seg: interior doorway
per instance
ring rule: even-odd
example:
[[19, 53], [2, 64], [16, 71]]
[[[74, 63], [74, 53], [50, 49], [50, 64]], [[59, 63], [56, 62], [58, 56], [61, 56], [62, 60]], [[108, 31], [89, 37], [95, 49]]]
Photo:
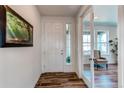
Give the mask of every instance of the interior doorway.
[[[95, 39], [94, 37], [95, 50], [100, 50], [100, 58], [104, 59], [103, 62], [104, 60], [103, 64], [101, 61], [97, 61], [95, 62], [98, 66], [99, 67], [95, 67], [94, 72], [94, 83], [95, 83], [94, 87], [111, 88], [117, 88], [118, 86], [118, 35], [117, 31], [118, 23], [118, 6], [110, 5], [102, 6], [103, 5], [99, 6], [93, 6], [94, 10], [94, 31]], [[97, 63], [100, 62], [102, 63]]]
[[48, 72], [74, 72], [73, 69], [74, 55], [74, 51], [75, 51], [73, 47], [75, 47], [72, 45], [74, 45], [72, 41], [75, 37], [74, 36], [74, 31], [75, 31], [73, 19], [72, 19], [68, 17], [67, 18], [65, 17], [43, 17], [42, 20], [42, 27], [43, 29], [42, 36], [44, 44], [42, 48], [43, 48], [43, 56], [42, 71], [43, 73]]
[[82, 74], [83, 72], [82, 76], [86, 83], [89, 87], [98, 87], [102, 88], [105, 87], [109, 88], [114, 87], [118, 87], [118, 68], [117, 70], [118, 64], [118, 44], [117, 25], [118, 11], [118, 6], [113, 6], [111, 5], [107, 6], [103, 6], [99, 5], [101, 6], [89, 6], [84, 13], [85, 15], [82, 16], [82, 56], [82, 69], [83, 67]]
[[81, 40], [82, 38], [81, 42], [82, 41], [81, 47], [82, 45], [82, 52], [81, 50], [82, 54], [82, 67], [83, 65], [82, 70], [82, 75], [84, 80], [88, 87], [93, 87], [94, 85], [94, 65], [93, 67], [94, 63], [93, 58], [92, 54], [93, 56], [93, 52], [92, 50], [94, 47], [94, 43], [93, 43], [94, 41], [93, 36], [94, 38], [93, 32], [94, 34], [92, 23], [93, 23], [92, 21], [93, 15], [93, 11], [92, 7], [88, 7], [88, 8], [85, 12], [85, 13], [82, 17], [82, 33], [81, 38], [82, 36]]
[[64, 26], [62, 22], [56, 21], [49, 21], [44, 23], [45, 40], [45, 56], [44, 71], [47, 72], [63, 72], [64, 60], [64, 50], [65, 52], [64, 47]]

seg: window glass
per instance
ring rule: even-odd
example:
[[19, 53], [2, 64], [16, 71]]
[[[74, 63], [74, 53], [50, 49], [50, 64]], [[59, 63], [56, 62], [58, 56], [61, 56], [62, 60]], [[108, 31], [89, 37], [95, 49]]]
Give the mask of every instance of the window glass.
[[90, 54], [91, 50], [91, 39], [90, 32], [86, 31], [88, 32], [84, 32], [83, 35], [83, 50], [85, 55], [86, 55]]
[[[109, 47], [108, 43], [109, 37], [109, 33], [106, 31], [107, 32], [103, 31], [94, 31], [97, 35], [97, 36], [93, 38], [96, 38], [97, 42], [95, 44], [96, 47], [97, 45], [96, 49], [101, 51], [101, 54], [104, 54], [102, 55], [110, 53], [109, 52]], [[90, 32], [88, 31], [84, 32], [83, 33], [83, 51], [85, 55], [90, 55], [91, 51], [91, 39]]]
[[108, 39], [109, 37], [108, 32], [100, 31], [98, 31], [97, 34], [97, 49], [101, 51], [102, 54], [108, 54], [108, 46], [109, 48], [108, 43]]
[[70, 28], [70, 24], [66, 24], [66, 63], [69, 64], [71, 63], [71, 35]]

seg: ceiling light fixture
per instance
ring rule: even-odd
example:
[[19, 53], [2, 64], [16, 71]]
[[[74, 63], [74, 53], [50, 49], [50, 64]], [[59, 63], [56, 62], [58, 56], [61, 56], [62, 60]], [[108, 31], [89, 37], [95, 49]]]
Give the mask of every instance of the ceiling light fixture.
[[94, 19], [99, 19], [99, 17], [97, 16], [95, 16]]

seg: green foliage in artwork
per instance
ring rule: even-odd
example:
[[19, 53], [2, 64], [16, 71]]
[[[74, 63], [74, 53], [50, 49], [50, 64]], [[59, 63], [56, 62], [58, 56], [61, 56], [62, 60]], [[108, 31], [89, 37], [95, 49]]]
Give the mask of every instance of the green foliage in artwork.
[[11, 40], [13, 39], [14, 41], [15, 38], [21, 41], [25, 41], [29, 40], [29, 33], [28, 32], [29, 28], [27, 24], [11, 13], [9, 12], [7, 12], [7, 33], [8, 35]]

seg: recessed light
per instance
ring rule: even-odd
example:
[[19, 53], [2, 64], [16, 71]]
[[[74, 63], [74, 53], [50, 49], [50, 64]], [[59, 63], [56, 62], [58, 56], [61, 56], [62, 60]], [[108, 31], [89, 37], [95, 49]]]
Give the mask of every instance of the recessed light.
[[99, 19], [99, 17], [97, 16], [95, 16], [94, 19]]

